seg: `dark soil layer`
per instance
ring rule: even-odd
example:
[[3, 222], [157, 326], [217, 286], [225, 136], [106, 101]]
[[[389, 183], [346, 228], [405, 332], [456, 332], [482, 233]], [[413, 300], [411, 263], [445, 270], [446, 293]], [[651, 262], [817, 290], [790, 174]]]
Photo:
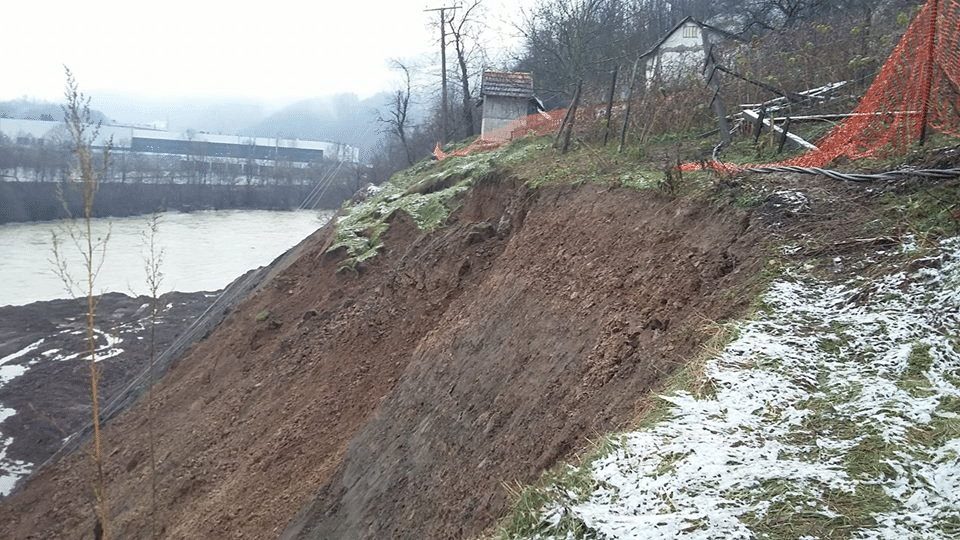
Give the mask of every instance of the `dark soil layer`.
[[[382, 296], [404, 298], [420, 294], [443, 307], [433, 327], [406, 356], [398, 382], [351, 442], [342, 463], [311, 504], [283, 537], [292, 538], [457, 538], [478, 534], [508, 507], [504, 485], [531, 481], [542, 471], [604, 433], [632, 420], [647, 392], [696, 352], [704, 320], [730, 317], [743, 307], [735, 292], [753, 272], [756, 236], [745, 213], [621, 189], [587, 187], [523, 194], [495, 203], [490, 198], [503, 193], [478, 193], [466, 204], [459, 226], [446, 231], [434, 250], [410, 253], [421, 273], [388, 282]], [[470, 244], [471, 222], [497, 222], [497, 234], [484, 243]]]
[[[85, 299], [38, 302], [24, 306], [0, 306], [0, 359], [35, 345], [30, 351], [9, 361], [7, 365], [29, 366], [24, 374], [0, 387], [0, 405], [18, 411], [0, 424], [0, 431], [4, 438], [13, 437], [13, 442], [7, 449], [6, 458], [36, 465], [44, 462], [60, 449], [65, 439], [90, 422], [90, 393], [85, 318], [86, 308]], [[123, 294], [113, 293], [98, 297], [96, 326], [109, 336], [97, 335], [98, 356], [106, 358], [97, 364], [101, 367], [101, 398], [106, 406], [128, 385], [150, 366], [150, 307], [152, 299], [144, 296], [133, 298]], [[154, 328], [154, 349], [158, 355], [169, 347], [211, 304], [218, 293], [199, 292], [195, 293], [168, 293], [159, 298], [161, 309]]]
[[[803, 191], [802, 204], [782, 194], [745, 210], [736, 206], [740, 188], [734, 183], [719, 184], [712, 202], [589, 184], [531, 191], [518, 180], [489, 178], [474, 188], [444, 228], [422, 235], [407, 215], [395, 213], [381, 253], [354, 271], [335, 272], [344, 253], [326, 254], [333, 230], [326, 226], [275, 264], [263, 285], [174, 366], [154, 392], [157, 443], [156, 510], [153, 514], [148, 429], [151, 411], [143, 401], [108, 424], [105, 433], [113, 538], [145, 538], [154, 525], [162, 538], [467, 538], [486, 530], [507, 511], [511, 500], [505, 486], [532, 481], [546, 468], [568, 458], [605, 432], [629, 425], [664, 378], [700, 351], [713, 322], [741, 316], [764, 280], [757, 278], [771, 256], [770, 243], [800, 233], [824, 246], [870, 232], [859, 226], [870, 201], [861, 188], [815, 179], [780, 178], [781, 187]], [[0, 507], [0, 538], [92, 538], [94, 524], [87, 452], [81, 450], [50, 465]]]

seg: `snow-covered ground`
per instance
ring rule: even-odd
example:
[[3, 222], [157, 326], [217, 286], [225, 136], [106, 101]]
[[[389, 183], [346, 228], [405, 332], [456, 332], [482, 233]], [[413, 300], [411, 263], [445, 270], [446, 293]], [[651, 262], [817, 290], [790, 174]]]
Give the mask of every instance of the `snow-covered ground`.
[[648, 429], [623, 435], [610, 453], [587, 465], [593, 480], [586, 489], [560, 488], [560, 500], [548, 504], [536, 538], [705, 539], [766, 538], [838, 538], [929, 539], [960, 538], [960, 237], [944, 241], [938, 250], [913, 263], [908, 270], [871, 280], [859, 279], [837, 285], [822, 282], [802, 273], [793, 273], [773, 283], [756, 318], [739, 326], [737, 338], [705, 366], [710, 390], [698, 398], [683, 392], [662, 397], [672, 404], [669, 418]]
[[[41, 338], [21, 349], [0, 359], [0, 387], [11, 383], [16, 384], [15, 379], [25, 374], [32, 367], [42, 362], [63, 362], [76, 360], [84, 353], [78, 352], [68, 353], [50, 344], [62, 340]], [[35, 464], [10, 458], [6, 455], [14, 441], [13, 437], [7, 436], [0, 425], [0, 497], [9, 495], [18, 480], [32, 472]], [[139, 322], [135, 324], [122, 325], [112, 329], [112, 333], [96, 328], [95, 332], [97, 337], [96, 358], [98, 362], [120, 355], [124, 352], [121, 335], [127, 333], [143, 333], [142, 326]], [[60, 332], [66, 335], [74, 336], [82, 346], [86, 331], [82, 326], [82, 322], [73, 321], [69, 324], [61, 325]], [[16, 414], [17, 410], [0, 405], [0, 424], [7, 418]], [[20, 363], [13, 364], [14, 360]]]

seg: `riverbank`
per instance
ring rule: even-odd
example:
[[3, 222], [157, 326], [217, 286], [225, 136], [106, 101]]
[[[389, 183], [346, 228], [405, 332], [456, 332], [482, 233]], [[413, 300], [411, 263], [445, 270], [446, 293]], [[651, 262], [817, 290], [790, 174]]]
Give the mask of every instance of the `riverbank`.
[[[121, 217], [148, 214], [157, 211], [172, 211], [189, 212], [201, 210], [241, 209], [264, 210], [287, 210], [300, 208], [306, 200], [310, 208], [335, 209], [360, 186], [336, 184], [315, 192], [316, 185], [240, 185], [218, 184], [144, 183], [101, 183], [93, 208], [93, 217]], [[55, 220], [67, 217], [57, 191], [59, 182], [0, 182], [0, 224]], [[68, 204], [74, 213], [78, 214], [81, 207], [77, 193], [67, 193]]]
[[[33, 302], [22, 306], [0, 306], [0, 500], [12, 492], [17, 483], [36, 472], [46, 462], [75, 451], [90, 432], [89, 360], [85, 338], [85, 303], [76, 299]], [[300, 250], [295, 246], [280, 255], [266, 260], [256, 268], [245, 272], [219, 291], [169, 292], [157, 297], [157, 318], [151, 316], [153, 301], [152, 297], [110, 293], [97, 296], [96, 331], [96, 357], [101, 371], [100, 388], [101, 417], [106, 423], [139, 400], [153, 380], [158, 380], [197, 343], [205, 339], [234, 309], [240, 302], [286, 265]], [[300, 245], [329, 228], [331, 223], [326, 217], [324, 226], [310, 234]], [[234, 250], [242, 250], [242, 243], [232, 242]], [[280, 243], [274, 248], [283, 250], [286, 243]]]

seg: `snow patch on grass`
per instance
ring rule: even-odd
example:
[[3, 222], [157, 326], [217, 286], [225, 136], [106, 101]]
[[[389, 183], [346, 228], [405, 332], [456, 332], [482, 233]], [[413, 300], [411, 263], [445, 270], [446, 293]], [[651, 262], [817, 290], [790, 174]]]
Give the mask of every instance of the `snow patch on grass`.
[[548, 505], [530, 538], [725, 538], [956, 538], [960, 533], [960, 238], [943, 241], [933, 264], [910, 272], [901, 272], [871, 281], [855, 280], [838, 285], [823, 283], [805, 275], [789, 275], [774, 282], [763, 301], [771, 307], [739, 327], [739, 337], [705, 367], [713, 392], [701, 400], [683, 392], [662, 397], [672, 405], [669, 418], [647, 430], [626, 434], [610, 453], [588, 465], [593, 488], [586, 496], [562, 495], [569, 490], [555, 489], [560, 496]]

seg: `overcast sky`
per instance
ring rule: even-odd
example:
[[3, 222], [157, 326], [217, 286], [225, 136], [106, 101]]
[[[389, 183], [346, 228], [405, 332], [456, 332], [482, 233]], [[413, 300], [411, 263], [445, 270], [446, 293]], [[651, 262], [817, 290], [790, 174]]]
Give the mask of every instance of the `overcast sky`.
[[[255, 1], [235, 0], [107, 0], [65, 1], [16, 0], [5, 4], [0, 42], [4, 45], [0, 61], [0, 100], [26, 98], [62, 102], [65, 64], [74, 72], [82, 92], [92, 97], [92, 107], [97, 108], [97, 95], [125, 94], [147, 100], [175, 98], [253, 99], [277, 107], [307, 98], [347, 92], [364, 97], [396, 87], [397, 75], [389, 66], [390, 58], [412, 59], [439, 51], [439, 31], [428, 25], [439, 16], [423, 9], [455, 4], [456, 0], [261, 0]], [[530, 5], [534, 0], [484, 0], [494, 27], [486, 32], [493, 43], [515, 43], [509, 25], [502, 23], [504, 13], [517, 22], [520, 18], [516, 5]]]

